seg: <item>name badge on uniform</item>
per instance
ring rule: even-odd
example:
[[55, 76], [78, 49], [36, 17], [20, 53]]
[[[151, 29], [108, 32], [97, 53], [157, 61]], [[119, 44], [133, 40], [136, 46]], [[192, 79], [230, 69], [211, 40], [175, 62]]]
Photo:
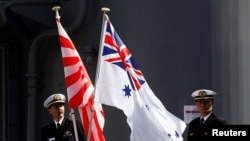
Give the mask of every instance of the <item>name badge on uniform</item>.
[[51, 138], [47, 138], [49, 139], [46, 141], [55, 141], [55, 137]]

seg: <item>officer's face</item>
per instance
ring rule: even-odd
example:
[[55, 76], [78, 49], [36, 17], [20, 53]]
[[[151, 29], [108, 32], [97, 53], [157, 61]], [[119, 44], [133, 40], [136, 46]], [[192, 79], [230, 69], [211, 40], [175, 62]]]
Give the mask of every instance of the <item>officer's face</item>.
[[52, 105], [48, 108], [48, 111], [52, 116], [55, 120], [59, 120], [64, 116], [64, 112], [65, 108], [63, 103], [56, 103]]
[[202, 113], [206, 114], [211, 112], [213, 107], [213, 100], [196, 100], [195, 102], [199, 112]]

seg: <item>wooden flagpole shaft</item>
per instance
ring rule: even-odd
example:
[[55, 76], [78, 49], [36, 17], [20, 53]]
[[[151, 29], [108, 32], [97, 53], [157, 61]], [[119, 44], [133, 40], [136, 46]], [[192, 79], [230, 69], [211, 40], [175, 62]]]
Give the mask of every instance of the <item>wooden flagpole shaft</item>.
[[75, 137], [76, 141], [79, 141], [77, 129], [75, 116], [74, 109], [71, 108], [71, 115], [70, 113], [73, 123], [74, 130], [75, 134]]

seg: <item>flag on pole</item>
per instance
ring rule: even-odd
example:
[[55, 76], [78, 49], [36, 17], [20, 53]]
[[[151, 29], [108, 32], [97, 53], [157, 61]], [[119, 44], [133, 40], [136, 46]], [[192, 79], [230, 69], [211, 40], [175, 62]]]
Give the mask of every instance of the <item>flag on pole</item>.
[[104, 19], [102, 35], [101, 44], [99, 52], [98, 65], [99, 70], [97, 72], [96, 86], [95, 93], [95, 101], [107, 105], [115, 107], [123, 111], [127, 118], [127, 122], [131, 130], [131, 134], [130, 137], [131, 141], [182, 141], [183, 139], [182, 135], [186, 127], [185, 122], [174, 115], [167, 110], [161, 102], [155, 95], [147, 83], [141, 71], [135, 61], [132, 55], [115, 30], [111, 22], [106, 14], [104, 12]]
[[[61, 48], [63, 62], [64, 68], [65, 78], [67, 91], [69, 108], [78, 108], [81, 119], [85, 133], [86, 137], [90, 136], [90, 141], [106, 141], [103, 134], [104, 120], [104, 112], [100, 103], [93, 104], [94, 94], [94, 87], [83, 63], [73, 43], [69, 37], [65, 30], [61, 24], [59, 13], [56, 17], [56, 21], [58, 29]], [[92, 108], [92, 106], [93, 105], [96, 107]], [[89, 133], [90, 128], [90, 134]]]
[[[90, 109], [92, 108], [89, 106], [81, 107], [77, 108], [79, 109], [79, 111], [83, 125], [84, 125], [84, 130], [89, 140], [87, 141], [105, 141], [105, 138], [103, 133], [104, 123], [105, 122], [103, 108], [102, 110], [102, 105], [99, 103], [94, 103], [94, 108]], [[92, 116], [90, 111], [94, 109], [96, 111], [92, 112], [93, 115]], [[89, 131], [89, 127], [91, 127], [90, 135], [89, 133], [88, 135]], [[91, 121], [92, 118], [92, 123]]]

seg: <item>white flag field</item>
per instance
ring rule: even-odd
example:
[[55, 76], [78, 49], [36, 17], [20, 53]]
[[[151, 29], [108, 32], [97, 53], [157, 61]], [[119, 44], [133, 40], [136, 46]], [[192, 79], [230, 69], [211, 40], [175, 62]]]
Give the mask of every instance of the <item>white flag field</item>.
[[168, 111], [150, 88], [143, 75], [143, 74], [137, 65], [132, 55], [115, 30], [111, 22], [106, 14], [104, 14], [103, 28], [98, 60], [98, 67], [96, 75], [95, 90], [95, 102], [99, 102], [103, 104], [118, 108], [123, 111], [127, 118], [127, 122], [131, 130], [130, 141], [182, 141], [183, 139], [182, 135], [186, 127], [185, 122]]

